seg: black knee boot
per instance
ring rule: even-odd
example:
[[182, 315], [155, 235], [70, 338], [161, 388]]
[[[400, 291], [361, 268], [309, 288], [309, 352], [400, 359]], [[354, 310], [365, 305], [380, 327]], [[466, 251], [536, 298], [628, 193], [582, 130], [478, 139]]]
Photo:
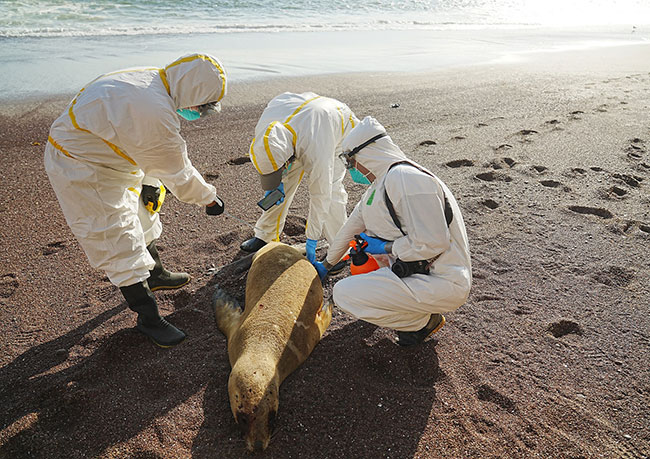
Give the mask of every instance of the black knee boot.
[[190, 275], [186, 273], [173, 273], [167, 270], [163, 267], [154, 240], [147, 247], [148, 250], [155, 262], [154, 269], [150, 271], [150, 276], [148, 280], [149, 290], [154, 291], [161, 289], [174, 289], [182, 287], [190, 281]]
[[141, 332], [151, 338], [154, 343], [162, 347], [171, 347], [178, 344], [183, 341], [186, 335], [181, 331], [161, 317], [153, 294], [147, 285], [147, 281], [143, 281], [126, 287], [119, 287], [129, 306], [134, 312], [138, 313], [137, 324], [136, 328]]

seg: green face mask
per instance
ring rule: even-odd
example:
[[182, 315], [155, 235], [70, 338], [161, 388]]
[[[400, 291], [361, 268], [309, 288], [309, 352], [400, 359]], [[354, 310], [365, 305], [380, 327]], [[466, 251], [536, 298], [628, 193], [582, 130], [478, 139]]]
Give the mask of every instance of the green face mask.
[[370, 185], [371, 183], [368, 178], [364, 175], [356, 168], [351, 168], [347, 169], [350, 174], [351, 178], [355, 184], [356, 183], [366, 185]]
[[201, 116], [200, 112], [195, 110], [187, 109], [178, 109], [177, 112], [180, 116], [189, 121], [192, 121], [200, 118]]

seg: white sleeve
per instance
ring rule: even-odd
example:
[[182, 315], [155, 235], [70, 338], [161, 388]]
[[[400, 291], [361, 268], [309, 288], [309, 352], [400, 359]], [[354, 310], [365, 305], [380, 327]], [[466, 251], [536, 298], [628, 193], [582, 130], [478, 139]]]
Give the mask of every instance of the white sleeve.
[[396, 168], [387, 176], [386, 185], [387, 191], [403, 230], [406, 235], [395, 240], [392, 247], [392, 254], [404, 261], [414, 261], [432, 258], [447, 250], [450, 246], [450, 233], [444, 216], [444, 192], [436, 179], [422, 173], [404, 172]]
[[329, 248], [326, 260], [331, 265], [337, 264], [347, 251], [349, 247], [349, 241], [353, 240], [355, 235], [359, 234], [366, 229], [360, 210], [360, 203], [365, 201], [362, 199], [355, 207], [351, 214], [346, 222], [336, 235]]

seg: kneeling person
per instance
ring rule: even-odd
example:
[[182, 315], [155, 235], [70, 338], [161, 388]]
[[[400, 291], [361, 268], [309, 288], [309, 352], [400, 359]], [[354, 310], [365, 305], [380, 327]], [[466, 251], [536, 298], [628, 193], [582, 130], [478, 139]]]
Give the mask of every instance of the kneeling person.
[[347, 250], [349, 241], [360, 235], [368, 242], [366, 252], [374, 254], [383, 267], [371, 272], [348, 277], [336, 283], [333, 290], [333, 301], [340, 308], [358, 318], [377, 325], [398, 330], [398, 344], [405, 346], [419, 344], [445, 324], [443, 313], [457, 309], [467, 300], [471, 285], [471, 266], [468, 240], [462, 216], [456, 200], [443, 182], [429, 171], [407, 158], [387, 134], [383, 126], [373, 118], [367, 117], [350, 132], [344, 141], [342, 158], [353, 180], [370, 186], [332, 242], [325, 263], [315, 265], [323, 278], [329, 268], [338, 262]]

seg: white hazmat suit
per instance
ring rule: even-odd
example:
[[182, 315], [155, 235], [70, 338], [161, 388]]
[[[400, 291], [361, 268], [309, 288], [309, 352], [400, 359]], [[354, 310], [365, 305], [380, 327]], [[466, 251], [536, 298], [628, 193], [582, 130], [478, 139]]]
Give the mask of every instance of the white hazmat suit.
[[322, 233], [330, 243], [347, 218], [347, 194], [343, 186], [345, 168], [337, 158], [341, 150], [341, 141], [358, 121], [347, 105], [334, 99], [321, 96], [311, 92], [296, 94], [287, 92], [273, 98], [262, 113], [255, 130], [255, 136], [250, 148], [250, 158], [259, 174], [266, 175], [279, 170], [293, 157], [291, 165], [282, 181], [285, 192], [285, 201], [262, 213], [256, 224], [255, 237], [267, 242], [273, 240], [278, 241], [285, 224], [287, 214], [297, 188], [306, 173], [310, 200], [306, 232], [307, 239], [319, 240]]
[[[326, 260], [331, 266], [338, 262], [347, 250], [349, 241], [362, 232], [394, 243], [389, 256], [374, 255], [382, 267], [372, 272], [348, 277], [336, 283], [333, 290], [333, 302], [345, 311], [362, 320], [399, 331], [417, 331], [424, 327], [432, 314], [456, 310], [467, 300], [471, 285], [471, 266], [468, 240], [461, 212], [451, 192], [442, 181], [421, 171], [411, 163], [390, 166], [408, 159], [387, 135], [360, 150], [353, 158], [376, 177], [351, 214], [346, 223], [332, 242]], [[386, 131], [374, 118], [366, 117], [343, 142], [343, 150], [348, 151], [377, 135]], [[429, 274], [416, 274], [403, 278], [398, 277], [389, 267], [398, 258], [403, 261], [434, 260]], [[398, 228], [390, 215], [384, 195], [386, 189], [405, 235]], [[444, 213], [445, 195], [453, 212], [453, 220], [448, 227]]]
[[222, 100], [226, 93], [226, 73], [217, 58], [204, 54], [191, 54], [180, 58], [164, 68], [141, 68], [121, 70], [100, 76], [80, 91], [53, 124], [45, 151], [45, 167], [68, 224], [82, 246], [92, 266], [104, 270], [112, 283], [119, 287], [128, 286], [147, 279], [155, 263], [146, 246], [161, 235], [162, 227], [158, 214], [147, 211], [139, 196], [143, 184], [158, 185], [158, 178], [179, 200], [205, 206], [216, 199], [216, 188], [206, 182], [189, 160], [185, 141], [180, 134], [180, 121], [176, 110]]

